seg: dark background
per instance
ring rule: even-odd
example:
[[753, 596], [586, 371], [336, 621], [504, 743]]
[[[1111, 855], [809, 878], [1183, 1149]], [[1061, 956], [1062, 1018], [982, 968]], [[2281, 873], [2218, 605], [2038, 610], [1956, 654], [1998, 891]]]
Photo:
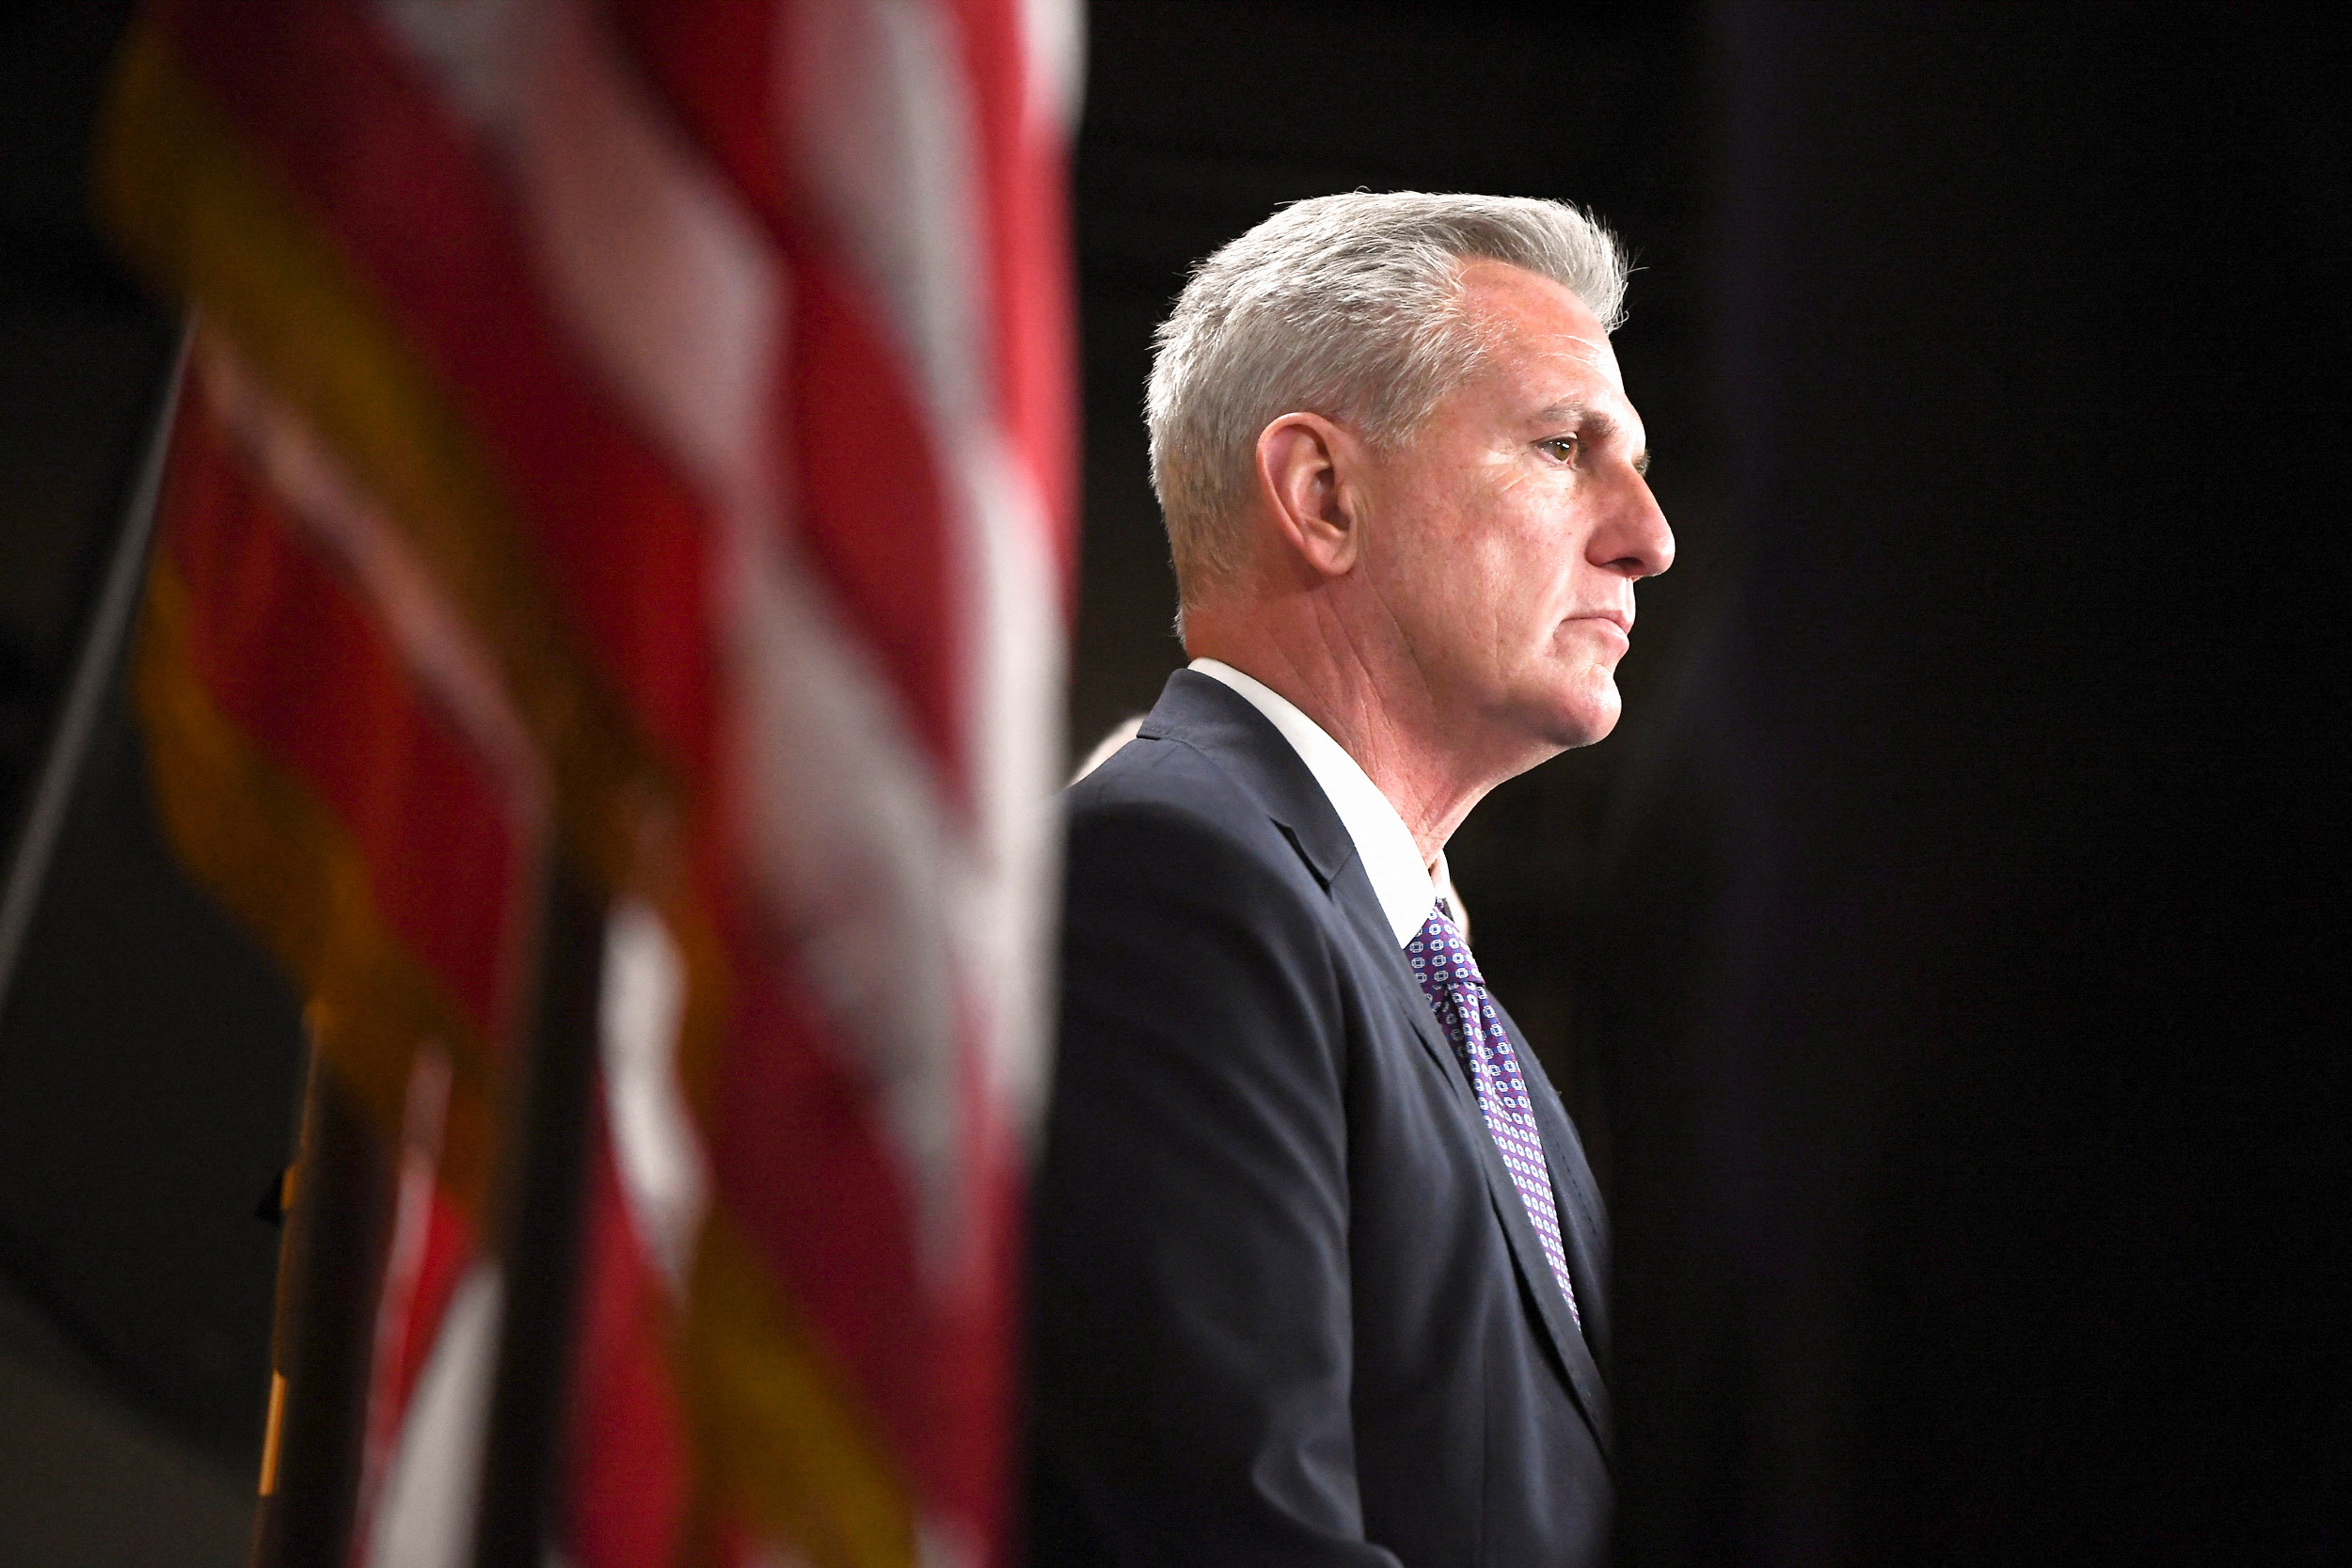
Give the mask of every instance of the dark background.
[[[1486, 972], [1566, 1091], [1610, 1191], [1618, 1234], [1621, 1560], [1628, 1563], [2320, 1563], [2344, 1560], [2346, 1309], [2332, 1241], [2344, 1185], [2340, 911], [2345, 672], [2346, 53], [2322, 9], [1880, 5], [1615, 7], [1135, 0], [1097, 5], [1074, 184], [1087, 416], [1084, 565], [1072, 692], [1072, 752], [1150, 703], [1181, 655], [1138, 416], [1148, 335], [1192, 261], [1287, 199], [1359, 186], [1477, 189], [1577, 199], [1617, 226], [1641, 261], [1618, 346], [1682, 554], [1644, 596], [1618, 735], [1497, 790], [1452, 846]], [[286, 1153], [299, 1057], [293, 1006], [267, 969], [170, 871], [148, 817], [136, 745], [117, 703], [100, 735], [0, 1036], [0, 1560], [31, 1564], [237, 1561], [258, 1445], [275, 1234], [253, 1209]], [[171, 329], [109, 263], [85, 214], [83, 149], [121, 6], [53, 3], [12, 10], [0, 50], [0, 821], [18, 820], [158, 388]]]

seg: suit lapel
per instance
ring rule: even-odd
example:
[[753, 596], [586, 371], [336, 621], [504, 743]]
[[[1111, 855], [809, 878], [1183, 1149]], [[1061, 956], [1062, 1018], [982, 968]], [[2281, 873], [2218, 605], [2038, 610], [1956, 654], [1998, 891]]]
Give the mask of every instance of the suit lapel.
[[[1492, 1207], [1538, 1321], [1554, 1350], [1571, 1393], [1591, 1426], [1605, 1459], [1611, 1456], [1611, 1416], [1607, 1392], [1591, 1351], [1570, 1314], [1514, 1181], [1482, 1114], [1458, 1058], [1377, 904], [1367, 879], [1359, 872], [1337, 880], [1330, 892], [1361, 942], [1383, 960], [1378, 965], [1421, 1043], [1440, 1066], [1459, 1114], [1472, 1131]], [[1598, 1291], [1577, 1273], [1571, 1261], [1571, 1281], [1581, 1298]], [[1549, 1160], [1550, 1129], [1545, 1128]]]

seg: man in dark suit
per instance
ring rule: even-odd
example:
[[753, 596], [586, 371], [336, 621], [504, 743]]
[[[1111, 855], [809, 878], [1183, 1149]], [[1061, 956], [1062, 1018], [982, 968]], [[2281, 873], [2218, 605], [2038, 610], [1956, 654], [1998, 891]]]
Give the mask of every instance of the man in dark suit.
[[1201, 264], [1160, 333], [1150, 398], [1154, 478], [1170, 531], [1192, 667], [1174, 675], [1135, 740], [1071, 789], [1061, 1052], [1034, 1202], [1029, 1559], [1042, 1564], [1526, 1565], [1595, 1563], [1604, 1551], [1610, 1501], [1605, 1220], [1574, 1130], [1521, 1036], [1488, 993], [1443, 899], [1445, 838], [1493, 784], [1613, 726], [1636, 580], [1670, 564], [1674, 542], [1643, 478], [1647, 454], [1609, 344], [1625, 277], [1615, 241], [1573, 208], [1488, 197], [1356, 194], [1293, 205]]

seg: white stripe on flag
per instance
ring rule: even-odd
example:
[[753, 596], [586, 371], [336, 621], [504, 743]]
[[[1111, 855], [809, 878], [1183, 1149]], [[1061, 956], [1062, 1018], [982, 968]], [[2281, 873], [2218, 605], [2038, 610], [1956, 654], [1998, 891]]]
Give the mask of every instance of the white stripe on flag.
[[1083, 104], [1086, 60], [1085, 11], [1078, 0], [1021, 0], [1020, 10], [1025, 48], [1025, 101], [1037, 131], [1050, 136], [1055, 146], [1075, 133]]
[[407, 1411], [363, 1560], [372, 1568], [465, 1568], [469, 1563], [493, 1367], [501, 1315], [501, 1282], [494, 1265], [476, 1264], [454, 1291]]
[[608, 919], [598, 1012], [604, 1083], [615, 1161], [638, 1234], [675, 1296], [684, 1297], [693, 1247], [707, 1201], [709, 1177], [675, 1070], [678, 1031], [685, 1002], [685, 964], [667, 927], [651, 906], [635, 897], [617, 900]]

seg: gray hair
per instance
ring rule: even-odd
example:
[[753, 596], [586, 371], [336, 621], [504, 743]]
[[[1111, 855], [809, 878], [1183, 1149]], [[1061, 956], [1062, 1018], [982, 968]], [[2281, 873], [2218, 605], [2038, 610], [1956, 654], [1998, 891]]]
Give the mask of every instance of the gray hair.
[[1266, 424], [1286, 412], [1306, 411], [1346, 422], [1376, 446], [1391, 446], [1410, 433], [1475, 366], [1484, 346], [1466, 317], [1458, 286], [1461, 264], [1488, 258], [1552, 278], [1577, 295], [1609, 331], [1620, 323], [1628, 265], [1618, 239], [1589, 214], [1557, 201], [1462, 194], [1355, 192], [1289, 205], [1199, 263], [1157, 333], [1147, 400], [1152, 480], [1166, 519], [1181, 597], [1187, 606], [1238, 573], [1246, 541], [1239, 528], [1253, 483], [1256, 440]]

